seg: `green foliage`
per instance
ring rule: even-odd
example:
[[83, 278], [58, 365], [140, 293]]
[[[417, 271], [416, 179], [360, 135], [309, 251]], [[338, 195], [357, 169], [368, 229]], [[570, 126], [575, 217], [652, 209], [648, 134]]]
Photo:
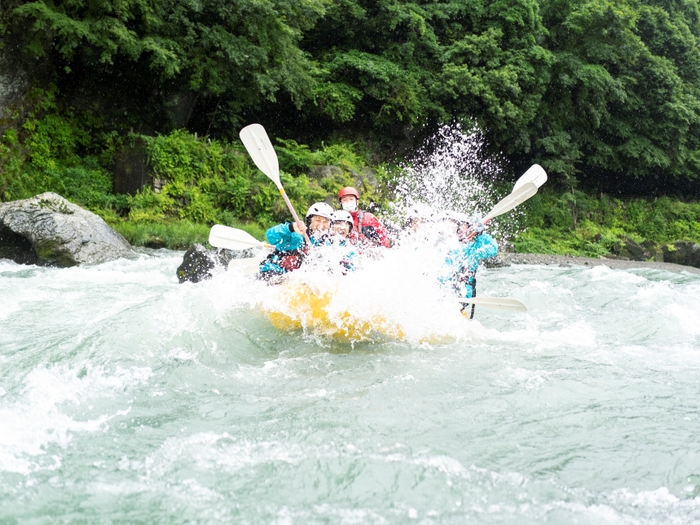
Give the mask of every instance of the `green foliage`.
[[113, 133], [105, 133], [102, 129], [102, 122], [89, 111], [77, 113], [70, 107], [62, 110], [57, 104], [57, 89], [53, 86], [47, 91], [35, 89], [28, 95], [23, 108], [6, 118], [6, 129], [0, 139], [0, 200], [10, 200], [26, 198], [45, 191], [53, 191], [89, 209], [123, 207], [126, 203], [124, 198], [112, 194], [111, 165], [115, 142]]
[[[301, 145], [293, 140], [277, 139], [280, 146], [276, 148], [282, 169], [294, 174], [307, 175], [314, 173], [318, 184], [325, 192], [323, 196], [319, 194], [318, 200], [325, 200], [334, 203], [335, 197], [341, 188], [348, 186], [355, 186], [361, 194], [361, 206], [366, 207], [380, 206], [387, 197], [379, 193], [381, 189], [376, 180], [369, 180], [376, 177], [376, 172], [368, 167], [367, 154], [360, 151], [361, 144], [340, 141], [326, 145], [325, 143], [314, 152], [306, 145]], [[320, 175], [313, 170], [325, 166], [335, 166], [340, 172]], [[381, 166], [376, 169], [381, 171]]]
[[[179, 220], [208, 225], [216, 223], [235, 225], [240, 223], [257, 224], [267, 227], [290, 218], [290, 214], [272, 181], [252, 165], [247, 154], [232, 145], [207, 139], [199, 139], [183, 129], [155, 137], [141, 136], [146, 145], [149, 165], [155, 179], [162, 184], [158, 192], [148, 187], [129, 199], [129, 222], [146, 225], [160, 223], [166, 224]], [[283, 167], [290, 171], [281, 171], [281, 181], [298, 214], [303, 215], [310, 203], [327, 200], [333, 202], [339, 189], [345, 185], [356, 184], [354, 176], [358, 178], [360, 188], [368, 187], [365, 201], [369, 201], [375, 193], [363, 177], [353, 170], [367, 169], [362, 159], [350, 144], [327, 145], [316, 151], [292, 141], [280, 141], [283, 145], [277, 149]], [[340, 168], [340, 172], [311, 178], [308, 174], [317, 166], [323, 166], [332, 161]]]
[[648, 240], [658, 244], [669, 243], [680, 240], [700, 241], [700, 203], [687, 203], [665, 197], [657, 199], [632, 199], [623, 201], [604, 195], [597, 198], [581, 193], [577, 195], [580, 213], [578, 225], [574, 227], [570, 204], [570, 194], [563, 194], [546, 190], [526, 203], [526, 230], [515, 238], [516, 251], [528, 253], [545, 253], [579, 255], [595, 257], [611, 255], [626, 237], [638, 243]]
[[[76, 0], [65, 2], [36, 0], [22, 3], [12, 11], [17, 24], [29, 23], [24, 42], [25, 50], [33, 57], [58, 55], [57, 65], [68, 86], [77, 80], [105, 82], [107, 91], [115, 91], [105, 74], [117, 84], [122, 96], [145, 96], [161, 106], [161, 117], [181, 101], [197, 98], [210, 107], [223, 126], [241, 122], [241, 112], [267, 102], [274, 102], [280, 92], [298, 107], [313, 94], [315, 66], [297, 45], [303, 34], [324, 13], [328, 0], [272, 0], [261, 2], [254, 0], [205, 0], [197, 3], [168, 0]], [[212, 116], [203, 119], [211, 125]]]
[[466, 122], [476, 119], [488, 133], [490, 139], [501, 146], [521, 142], [522, 130], [534, 117], [544, 89], [545, 77], [542, 73], [549, 60], [549, 53], [538, 44], [544, 32], [536, 0], [519, 0], [512, 2], [474, 1], [467, 3], [450, 0], [379, 1], [345, 0], [332, 3], [327, 12], [306, 35], [301, 44], [321, 66], [318, 72], [319, 82], [315, 88], [316, 106], [320, 113], [340, 124], [351, 120], [367, 129], [398, 132], [408, 127], [431, 125], [455, 119]]
[[[122, 138], [127, 128], [164, 134], [179, 127], [230, 141], [239, 127], [253, 120], [269, 122], [278, 135], [316, 144], [335, 136], [373, 138], [386, 156], [403, 149], [444, 123], [477, 123], [487, 141], [487, 150], [504, 156], [516, 166], [538, 161], [568, 189], [573, 178], [601, 191], [630, 187], [622, 182], [635, 181], [642, 194], [661, 194], [688, 188], [699, 194], [696, 175], [700, 170], [700, 7], [695, 0], [340, 0], [204, 0], [190, 3], [170, 0], [75, 0], [64, 2], [10, 0], [0, 17], [0, 34], [10, 35], [32, 60], [43, 55], [49, 74], [71, 99], [85, 98], [97, 121], [109, 122]], [[91, 126], [75, 126], [74, 118], [87, 118], [87, 111], [71, 113], [66, 102], [53, 123], [35, 116], [33, 155], [39, 169], [50, 171], [56, 167], [40, 164], [46, 137], [69, 166], [70, 153], [96, 141], [79, 135]], [[0, 148], [0, 163], [14, 174], [1, 181], [5, 195], [10, 181], [21, 177], [9, 135]], [[204, 214], [211, 204], [204, 195], [182, 194], [190, 189], [172, 186], [172, 198], [190, 200], [191, 214]], [[61, 131], [64, 124], [77, 133], [69, 137]]]
[[[223, 222], [232, 217], [244, 220], [255, 220], [265, 223], [283, 220], [289, 215], [274, 184], [250, 163], [246, 154], [229, 145], [215, 141], [198, 139], [184, 130], [179, 130], [170, 134], [153, 137], [142, 136], [147, 145], [149, 163], [155, 179], [161, 181], [162, 187], [158, 193], [149, 187], [130, 199], [129, 219], [136, 222], [148, 222], [181, 219], [208, 224]], [[297, 208], [305, 209], [309, 201], [325, 199], [326, 192], [317, 184], [304, 175], [295, 177], [282, 172], [281, 179], [290, 198]]]
[[118, 220], [110, 224], [134, 246], [161, 247], [176, 250], [185, 250], [195, 243], [205, 244], [208, 238], [210, 227], [203, 224], [196, 224], [186, 220], [167, 222], [138, 222]]
[[[202, 232], [214, 223], [243, 226], [258, 236], [273, 223], [287, 220], [290, 215], [274, 184], [254, 166], [241, 146], [208, 139], [201, 139], [183, 130], [156, 136], [132, 135], [129, 140], [141, 139], [145, 145], [152, 178], [158, 182], [158, 191], [148, 185], [133, 197], [113, 194], [111, 170], [115, 151], [119, 144], [113, 134], [101, 132], [101, 122], [89, 112], [78, 113], [70, 108], [60, 111], [56, 101], [57, 90], [34, 90], [26, 108], [16, 112], [0, 140], [0, 188], [3, 200], [27, 198], [46, 191], [53, 191], [99, 214], [136, 244], [157, 244], [150, 239], [161, 238], [168, 247], [181, 247], [195, 239], [200, 243], [207, 238]], [[278, 149], [287, 171], [281, 172], [281, 179], [294, 206], [302, 216], [311, 202], [327, 200], [333, 202], [339, 188], [352, 183], [366, 189], [365, 201], [373, 197], [372, 187], [360, 173], [366, 169], [366, 163], [353, 144], [341, 143], [324, 146], [316, 152], [293, 141], [282, 141], [283, 146]], [[328, 175], [309, 177], [312, 168], [333, 163], [341, 168]]]

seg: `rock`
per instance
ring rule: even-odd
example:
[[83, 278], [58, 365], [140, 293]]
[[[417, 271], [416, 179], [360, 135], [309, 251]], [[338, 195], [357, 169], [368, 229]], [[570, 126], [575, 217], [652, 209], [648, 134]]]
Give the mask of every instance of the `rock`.
[[486, 268], [495, 268], [508, 267], [511, 265], [502, 254], [498, 253], [496, 256], [484, 259], [483, 263]]
[[7, 117], [12, 106], [19, 103], [28, 91], [31, 85], [31, 66], [27, 63], [26, 58], [21, 52], [21, 46], [17, 45], [12, 45], [9, 38], [0, 47], [0, 114], [3, 118]]
[[138, 256], [129, 243], [98, 216], [68, 201], [56, 193], [46, 192], [29, 199], [8, 202], [0, 204], [0, 257], [9, 258], [19, 263], [69, 267], [82, 264], [96, 264], [124, 257], [131, 258]]
[[664, 262], [696, 267], [700, 269], [700, 245], [697, 244], [691, 241], [678, 241], [671, 244], [662, 246], [663, 258]]
[[200, 244], [195, 244], [186, 251], [183, 261], [176, 271], [177, 276], [180, 283], [189, 282], [195, 283], [209, 279], [213, 276], [211, 272], [216, 266], [215, 258], [205, 247]]
[[191, 282], [195, 283], [212, 278], [213, 272], [217, 267], [225, 269], [230, 261], [234, 259], [241, 258], [252, 257], [252, 250], [246, 250], [238, 251], [222, 249], [206, 249], [203, 245], [196, 243], [186, 251], [181, 264], [177, 269], [176, 274], [180, 283]]
[[372, 188], [376, 188], [378, 184], [376, 174], [373, 169], [369, 167], [365, 167], [361, 169], [360, 173], [354, 172], [356, 171], [351, 171], [351, 175], [355, 184], [355, 186], [361, 189], [366, 185]]
[[325, 178], [333, 177], [338, 175], [342, 175], [343, 171], [340, 167], [332, 165], [323, 165], [310, 168], [308, 175], [310, 179], [311, 178], [319, 181]]
[[143, 245], [148, 248], [157, 249], [161, 249], [166, 247], [166, 243], [165, 240], [158, 236], [150, 236], [144, 241]]
[[[145, 187], [149, 181], [149, 176], [147, 166], [147, 160], [146, 147], [143, 139], [137, 139], [132, 144], [128, 144], [116, 152], [115, 157], [114, 182], [114, 192], [118, 194], [125, 194], [134, 195]], [[158, 193], [161, 187], [156, 184], [157, 179], [153, 179], [153, 186]]]
[[641, 243], [641, 247], [643, 248], [645, 260], [647, 261], [664, 262], [662, 249], [657, 245], [657, 243], [651, 240], [646, 240]]
[[641, 261], [647, 260], [644, 248], [629, 237], [624, 237], [610, 249], [615, 258], [626, 260]]

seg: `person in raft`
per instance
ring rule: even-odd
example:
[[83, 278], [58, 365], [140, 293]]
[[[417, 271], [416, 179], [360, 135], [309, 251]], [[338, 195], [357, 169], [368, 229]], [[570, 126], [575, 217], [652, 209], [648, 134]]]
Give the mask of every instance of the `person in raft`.
[[[496, 255], [498, 251], [498, 246], [494, 238], [484, 231], [484, 226], [479, 215], [468, 217], [462, 214], [452, 214], [450, 220], [455, 224], [456, 232], [460, 242], [460, 246], [449, 251], [446, 257], [446, 264], [451, 268], [451, 275], [448, 279], [458, 296], [466, 298], [476, 297], [476, 273], [482, 260]], [[471, 305], [470, 319], [474, 316], [474, 305]], [[464, 304], [462, 309], [463, 313], [468, 306]]]
[[320, 246], [327, 242], [333, 210], [331, 206], [323, 202], [317, 202], [308, 209], [305, 218], [305, 223], [299, 222], [286, 222], [270, 228], [266, 231], [267, 242], [275, 246], [275, 250], [261, 262], [258, 277], [273, 284], [280, 282], [285, 274], [300, 268], [310, 248], [303, 235], [305, 230], [313, 246]]
[[350, 213], [344, 210], [336, 210], [331, 217], [331, 233], [328, 244], [341, 250], [341, 257], [340, 264], [343, 269], [342, 273], [345, 274], [349, 271], [355, 271], [353, 260], [357, 257], [357, 253], [353, 246], [354, 244], [352, 235], [354, 232], [354, 222]]
[[353, 187], [346, 187], [341, 189], [338, 195], [338, 199], [342, 210], [349, 212], [353, 219], [354, 230], [360, 243], [365, 245], [374, 246], [380, 246], [389, 248], [391, 244], [390, 238], [386, 229], [376, 216], [371, 213], [358, 208], [359, 198], [359, 192]]

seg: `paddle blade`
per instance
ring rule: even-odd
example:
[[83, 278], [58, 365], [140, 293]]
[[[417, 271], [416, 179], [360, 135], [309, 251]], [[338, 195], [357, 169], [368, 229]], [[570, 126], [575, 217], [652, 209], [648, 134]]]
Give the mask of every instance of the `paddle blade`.
[[209, 243], [215, 247], [236, 250], [243, 250], [255, 247], [266, 247], [268, 245], [256, 239], [246, 232], [242, 230], [221, 225], [214, 225], [211, 229], [209, 236]]
[[259, 271], [260, 265], [266, 256], [265, 252], [261, 255], [250, 258], [232, 259], [229, 263], [227, 269], [229, 271], [235, 271], [245, 275], [249, 275], [251, 276], [255, 274]]
[[257, 167], [271, 179], [280, 190], [282, 186], [280, 181], [278, 158], [267, 134], [262, 125], [258, 124], [252, 124], [242, 129], [239, 134], [240, 138]]
[[527, 307], [521, 302], [515, 299], [509, 298], [483, 297], [476, 297], [472, 298], [461, 298], [457, 300], [461, 303], [472, 304], [489, 308], [496, 309], [519, 312], [527, 312]]
[[519, 188], [523, 185], [528, 182], [533, 182], [538, 189], [546, 182], [548, 178], [546, 172], [541, 166], [537, 164], [533, 164], [516, 182], [514, 186], [513, 191]]
[[511, 210], [537, 193], [537, 186], [531, 182], [527, 182], [497, 203], [491, 211], [486, 216], [482, 221], [485, 223], [489, 220], [495, 217], [503, 214]]

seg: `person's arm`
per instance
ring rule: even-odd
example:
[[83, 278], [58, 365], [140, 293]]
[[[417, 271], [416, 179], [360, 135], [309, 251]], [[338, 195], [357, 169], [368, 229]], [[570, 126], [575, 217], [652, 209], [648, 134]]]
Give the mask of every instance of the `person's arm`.
[[488, 258], [497, 255], [498, 247], [496, 241], [488, 234], [483, 233], [479, 235], [472, 241], [465, 245], [464, 252], [466, 257], [468, 267], [472, 272], [476, 272], [482, 259]]
[[369, 212], [365, 212], [363, 218], [363, 223], [361, 227], [361, 233], [367, 238], [375, 244], [388, 248], [391, 246], [391, 241], [387, 230], [378, 218]]
[[483, 233], [478, 236], [474, 242], [475, 245], [473, 255], [479, 260], [495, 256], [498, 251], [498, 246], [495, 240], [490, 234]]
[[300, 249], [304, 242], [304, 236], [294, 231], [293, 223], [285, 223], [269, 228], [266, 232], [266, 237], [269, 243], [274, 245], [278, 251], [291, 251]]

